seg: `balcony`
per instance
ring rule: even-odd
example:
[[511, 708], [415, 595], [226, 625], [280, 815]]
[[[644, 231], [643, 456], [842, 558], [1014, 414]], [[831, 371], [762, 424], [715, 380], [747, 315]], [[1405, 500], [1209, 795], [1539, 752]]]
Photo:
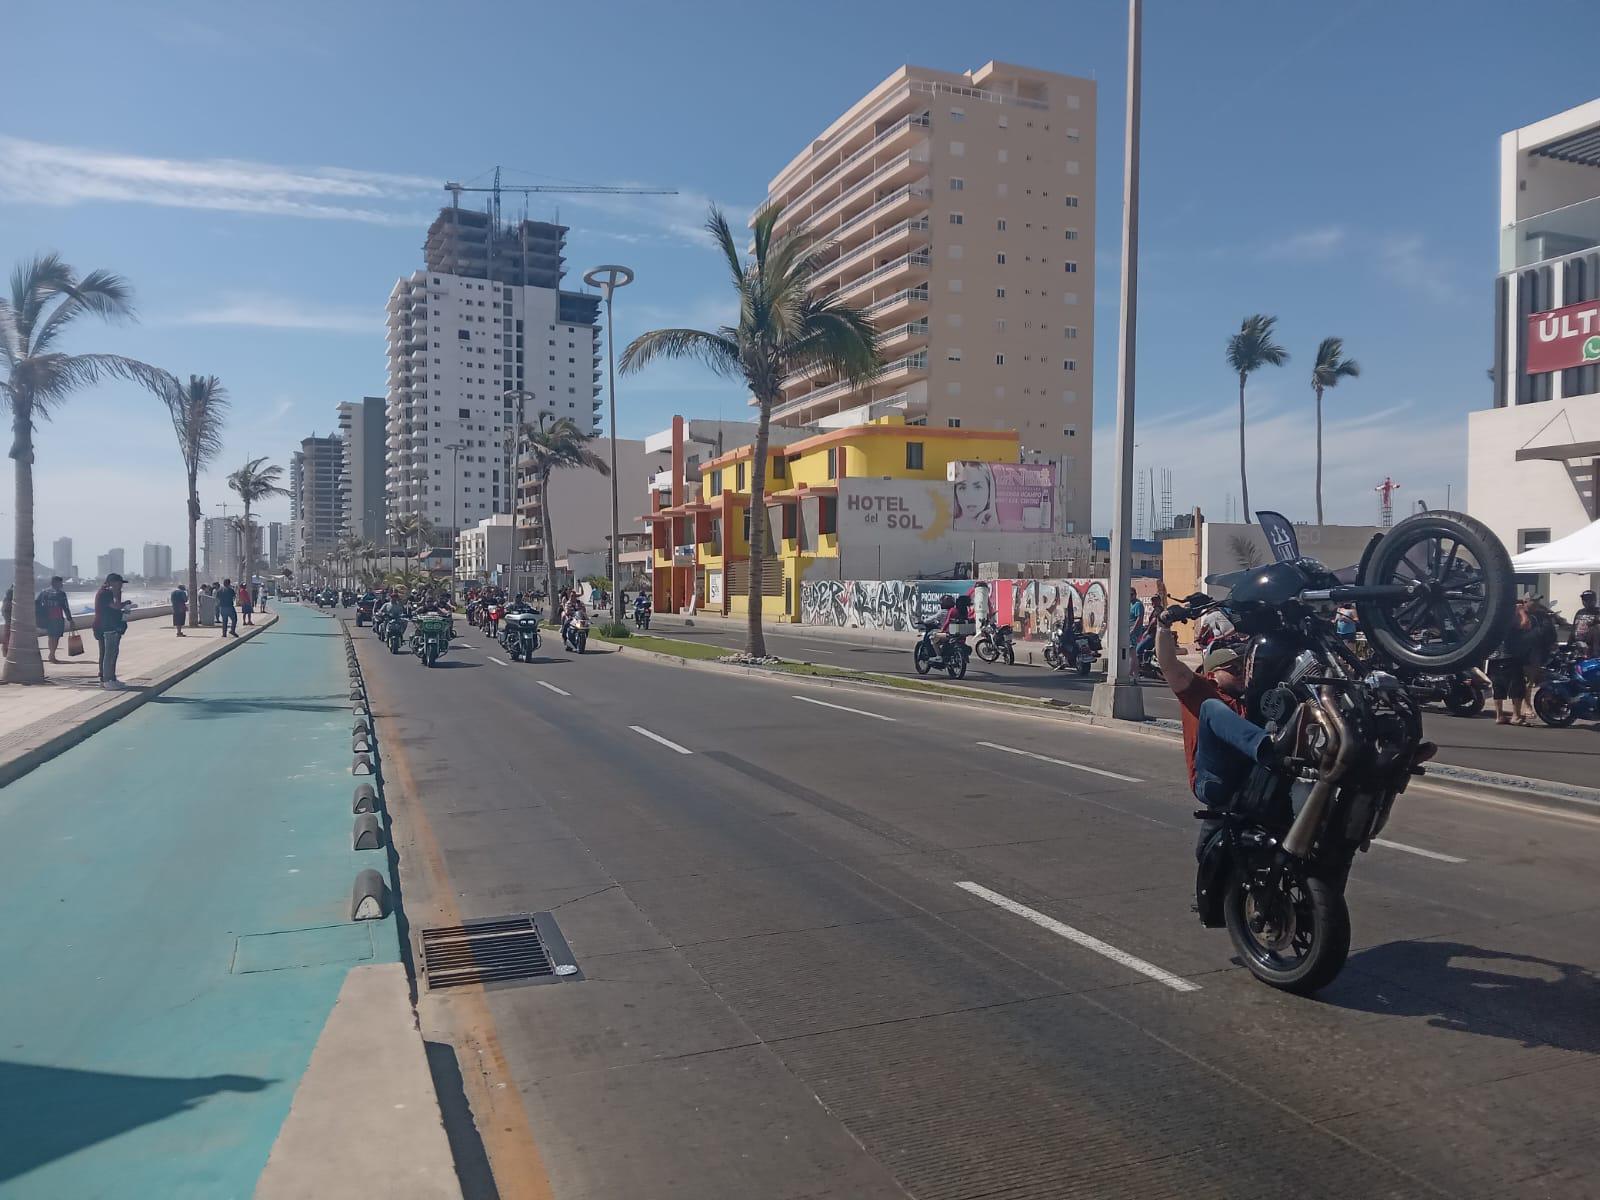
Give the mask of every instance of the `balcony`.
[[848, 242], [851, 238], [872, 227], [873, 223], [925, 209], [932, 193], [930, 188], [914, 184], [897, 189], [882, 197], [866, 210], [842, 224], [829, 235], [831, 240]]
[[928, 154], [925, 146], [909, 150], [885, 162], [873, 173], [844, 189], [840, 195], [802, 221], [806, 225], [826, 233], [830, 219], [841, 218], [841, 226], [860, 214], [864, 208], [874, 206], [887, 196], [880, 189], [894, 189], [922, 180], [927, 174]]
[[923, 284], [903, 290], [867, 306], [864, 311], [868, 316], [876, 321], [895, 316], [906, 315], [927, 305], [929, 301], [929, 290], [927, 284]]
[[887, 253], [904, 247], [914, 240], [927, 240], [918, 236], [929, 232], [930, 225], [926, 215], [904, 220], [855, 247], [846, 250], [835, 260], [821, 269], [813, 278], [814, 284], [820, 285], [870, 259], [875, 254]]
[[1503, 273], [1596, 248], [1600, 243], [1600, 195], [1581, 202], [1524, 219], [1502, 230], [1500, 269]]
[[864, 385], [843, 381], [832, 384], [774, 406], [772, 417], [776, 420], [785, 419], [803, 414], [815, 414], [819, 406], [830, 405], [841, 398], [885, 384], [903, 385], [908, 380], [926, 374], [928, 362], [926, 351], [918, 351], [887, 364], [872, 383]]
[[858, 296], [865, 291], [905, 280], [912, 276], [925, 277], [931, 261], [928, 247], [924, 247], [902, 256], [848, 282], [834, 294], [844, 299]]
[[[920, 135], [925, 137], [930, 126], [929, 118], [919, 113], [895, 122], [860, 149], [811, 182], [801, 193], [784, 204], [785, 210], [796, 212], [820, 195], [821, 190], [840, 180], [842, 175], [858, 167], [871, 167], [871, 157], [894, 148], [910, 136]], [[768, 196], [768, 203], [781, 201], [781, 195]], [[793, 223], [779, 220], [779, 229]]]

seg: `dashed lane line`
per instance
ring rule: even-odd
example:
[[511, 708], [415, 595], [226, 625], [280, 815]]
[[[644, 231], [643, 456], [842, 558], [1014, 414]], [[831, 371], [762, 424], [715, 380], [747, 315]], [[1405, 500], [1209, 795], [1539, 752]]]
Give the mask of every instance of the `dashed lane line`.
[[1401, 843], [1379, 838], [1373, 838], [1372, 844], [1409, 853], [1426, 858], [1453, 864], [1459, 864], [1466, 863], [1466, 859]]
[[632, 725], [628, 727], [633, 731], [682, 755], [691, 755], [692, 751], [644, 727], [637, 725]]
[[985, 741], [980, 741], [976, 744], [987, 748], [1037, 760], [1130, 783], [1142, 783], [1142, 779], [1100, 768], [1047, 756], [1021, 749]]
[[543, 680], [535, 681], [542, 687], [564, 697], [570, 697], [571, 693], [555, 685]]
[[807, 703], [886, 722], [896, 722], [896, 718], [799, 695], [795, 695], [791, 698]]
[[493, 656], [488, 656], [488, 660], [492, 662], [504, 667], [509, 665], [505, 661]]

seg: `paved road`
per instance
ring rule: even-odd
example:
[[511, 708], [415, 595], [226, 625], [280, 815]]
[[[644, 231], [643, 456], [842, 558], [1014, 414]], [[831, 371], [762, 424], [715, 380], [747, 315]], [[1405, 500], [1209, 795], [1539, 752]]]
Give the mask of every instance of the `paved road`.
[[[1586, 723], [1563, 730], [1536, 724], [1529, 728], [1497, 726], [1488, 711], [1474, 719], [1453, 718], [1438, 707], [1425, 710], [1426, 734], [1441, 746], [1439, 761], [1453, 765], [1590, 787], [1600, 786], [1600, 726]], [[914, 677], [910, 650], [860, 645], [800, 632], [768, 632], [769, 649], [783, 657], [842, 667]], [[1095, 680], [1033, 667], [988, 666], [973, 657], [966, 681], [1031, 695], [1087, 705]], [[685, 625], [671, 617], [652, 621], [653, 633], [739, 649], [746, 643], [742, 631]], [[1169, 691], [1157, 681], [1143, 683], [1146, 711], [1151, 717], [1177, 719], [1178, 708]]]
[[[441, 670], [428, 671], [361, 638], [397, 817], [435, 848], [452, 905], [465, 918], [551, 910], [584, 972], [580, 983], [497, 988], [448, 1002], [483, 1006], [460, 1053], [497, 1094], [520, 1096], [536, 1146], [515, 1161], [541, 1164], [555, 1197], [1228, 1197], [1591, 1196], [1600, 1158], [1590, 1098], [1600, 1086], [1600, 981], [1600, 824], [1415, 788], [1350, 884], [1356, 943], [1345, 975], [1317, 1001], [1267, 990], [1232, 963], [1226, 934], [1201, 930], [1191, 917], [1193, 824], [1174, 747], [1159, 740], [881, 694], [663, 665], [626, 652], [498, 666], [471, 632]], [[402, 852], [402, 880], [412, 890], [418, 855]]]

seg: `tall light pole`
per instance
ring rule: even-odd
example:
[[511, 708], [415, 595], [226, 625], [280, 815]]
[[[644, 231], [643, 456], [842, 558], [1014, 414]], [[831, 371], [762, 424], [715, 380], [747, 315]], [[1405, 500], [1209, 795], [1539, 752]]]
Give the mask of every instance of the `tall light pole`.
[[1116, 484], [1110, 542], [1110, 582], [1104, 640], [1108, 679], [1094, 688], [1090, 711], [1099, 716], [1141, 721], [1146, 716], [1131, 657], [1128, 591], [1131, 579], [1131, 527], [1133, 482], [1138, 234], [1142, 0], [1128, 0], [1128, 53], [1118, 387], [1116, 417]]
[[[466, 443], [447, 443], [440, 448], [451, 451], [452, 457], [452, 585], [458, 573], [459, 563], [460, 530], [459, 525], [459, 487], [458, 456], [460, 450], [466, 448]], [[451, 591], [454, 595], [454, 586]]]
[[631, 283], [635, 277], [632, 270], [624, 266], [608, 264], [589, 270], [583, 278], [587, 284], [600, 288], [606, 308], [606, 328], [608, 355], [609, 411], [608, 429], [610, 446], [611, 504], [610, 572], [612, 620], [617, 625], [622, 621], [620, 578], [619, 503], [617, 470], [614, 341], [612, 302], [614, 291]]

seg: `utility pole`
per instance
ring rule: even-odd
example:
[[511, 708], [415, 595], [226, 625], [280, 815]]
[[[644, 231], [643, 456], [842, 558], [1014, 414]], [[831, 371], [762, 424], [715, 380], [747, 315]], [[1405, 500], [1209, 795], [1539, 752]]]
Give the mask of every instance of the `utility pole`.
[[585, 274], [584, 281], [591, 286], [599, 287], [606, 307], [606, 329], [608, 354], [610, 471], [611, 497], [610, 581], [612, 623], [620, 624], [623, 618], [620, 600], [619, 498], [617, 472], [615, 373], [614, 349], [615, 333], [612, 307], [614, 291], [633, 282], [634, 271], [624, 266], [608, 264], [594, 268]]
[[1128, 49], [1119, 364], [1116, 418], [1116, 485], [1110, 541], [1110, 581], [1104, 643], [1108, 679], [1094, 687], [1090, 708], [1095, 715], [1130, 720], [1145, 719], [1141, 690], [1132, 671], [1128, 596], [1131, 580], [1130, 518], [1133, 506], [1133, 485], [1138, 234], [1142, 0], [1128, 0]]

